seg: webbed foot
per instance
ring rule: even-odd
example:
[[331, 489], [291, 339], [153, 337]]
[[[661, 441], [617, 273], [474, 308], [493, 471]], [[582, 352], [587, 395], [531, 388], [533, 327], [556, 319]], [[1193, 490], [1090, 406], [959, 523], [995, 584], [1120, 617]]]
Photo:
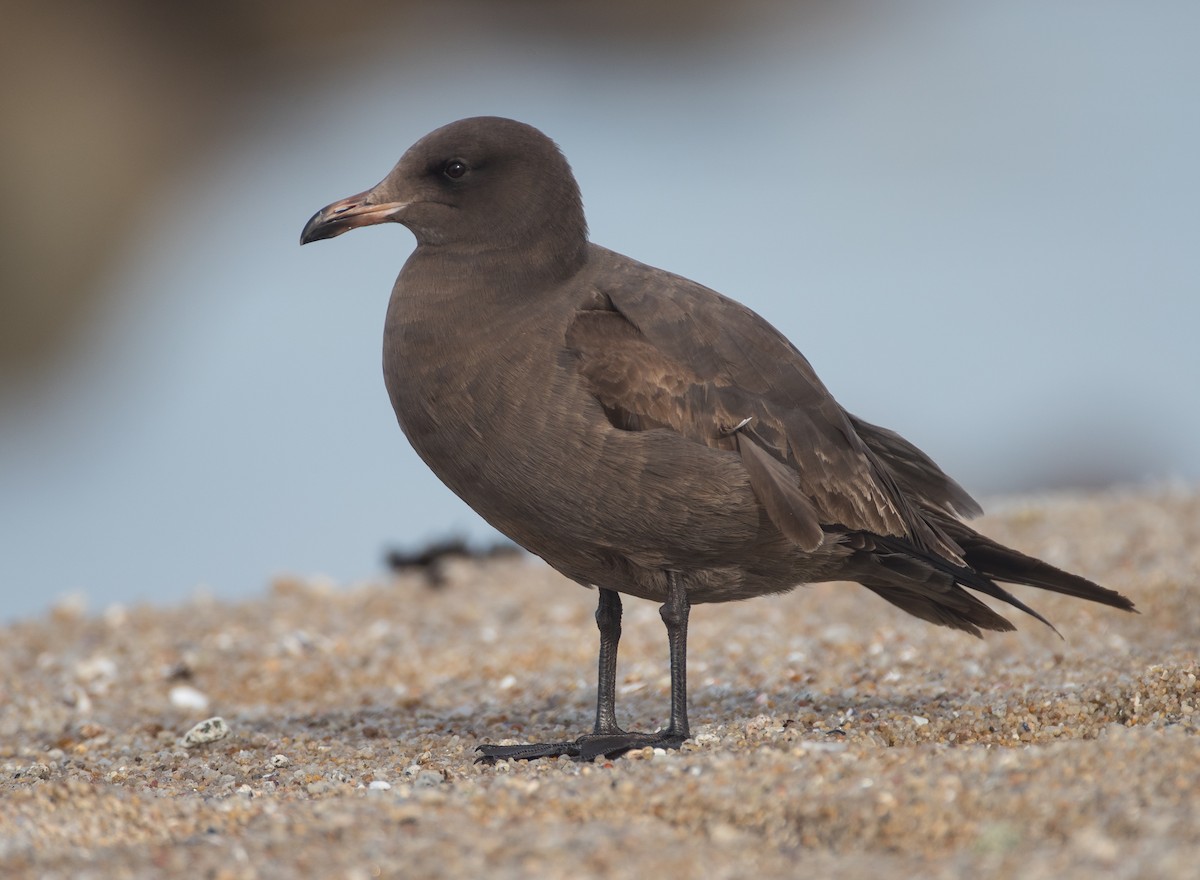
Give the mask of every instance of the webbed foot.
[[475, 763], [492, 764], [499, 760], [530, 760], [568, 756], [574, 760], [591, 762], [599, 758], [615, 758], [629, 751], [646, 747], [670, 749], [679, 749], [687, 737], [666, 730], [654, 733], [621, 732], [584, 735], [573, 741], [554, 743], [533, 743], [510, 745], [482, 745], [476, 748], [480, 754]]

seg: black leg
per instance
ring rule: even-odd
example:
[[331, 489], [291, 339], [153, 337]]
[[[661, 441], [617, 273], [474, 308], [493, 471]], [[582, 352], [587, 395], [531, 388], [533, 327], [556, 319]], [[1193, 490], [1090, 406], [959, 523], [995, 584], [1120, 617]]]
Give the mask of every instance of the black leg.
[[678, 738], [680, 745], [689, 735], [689, 726], [687, 714], [687, 632], [690, 604], [686, 591], [680, 583], [676, 572], [668, 572], [669, 586], [668, 600], [660, 609], [660, 615], [666, 627], [669, 641], [671, 681], [671, 714], [669, 726], [665, 734]]
[[625, 733], [616, 723], [615, 706], [616, 670], [618, 648], [621, 632], [622, 605], [620, 594], [615, 591], [601, 588], [595, 617], [600, 636], [598, 674], [597, 709], [593, 733], [597, 735]]
[[671, 713], [668, 728], [652, 734], [623, 731], [615, 721], [615, 692], [617, 652], [621, 631], [621, 598], [615, 591], [601, 589], [596, 615], [600, 638], [596, 721], [594, 731], [571, 742], [479, 746], [478, 762], [491, 763], [501, 759], [528, 760], [546, 757], [568, 756], [578, 760], [591, 761], [599, 757], [616, 757], [630, 750], [647, 747], [679, 748], [689, 735], [687, 712], [687, 631], [690, 603], [686, 592], [676, 572], [668, 572], [668, 598], [659, 610], [668, 634], [671, 675]]

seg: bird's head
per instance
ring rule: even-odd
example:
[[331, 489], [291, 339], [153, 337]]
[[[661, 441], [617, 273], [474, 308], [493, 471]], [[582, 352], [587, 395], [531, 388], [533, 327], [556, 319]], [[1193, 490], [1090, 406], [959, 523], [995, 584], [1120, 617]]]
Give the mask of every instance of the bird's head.
[[410, 147], [390, 173], [375, 187], [331, 204], [317, 212], [304, 227], [300, 244], [330, 238], [357, 227], [395, 221], [412, 230], [419, 245], [481, 251], [551, 246], [555, 250], [581, 251], [586, 241], [586, 227], [579, 190], [568, 163], [554, 142], [532, 126], [499, 117], [475, 117], [454, 122], [430, 133]]

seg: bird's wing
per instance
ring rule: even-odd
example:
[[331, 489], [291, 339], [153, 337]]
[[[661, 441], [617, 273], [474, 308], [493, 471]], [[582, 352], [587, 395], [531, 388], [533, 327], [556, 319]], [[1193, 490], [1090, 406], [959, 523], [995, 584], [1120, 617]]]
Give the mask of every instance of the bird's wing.
[[744, 306], [686, 279], [630, 261], [607, 273], [599, 298], [575, 314], [567, 335], [567, 346], [577, 356], [579, 371], [615, 426], [627, 430], [670, 429], [696, 442], [739, 452], [757, 497], [777, 527], [803, 549], [816, 549], [831, 531], [863, 531], [907, 539], [923, 549], [958, 560], [958, 546], [924, 518], [897, 484], [897, 477], [880, 456], [861, 439], [851, 419], [828, 392], [802, 354], [762, 318]]
[[871, 450], [888, 466], [906, 495], [917, 499], [922, 506], [932, 508], [952, 518], [970, 519], [982, 514], [982, 507], [954, 480], [945, 473], [922, 451], [896, 432], [870, 423], [852, 414], [847, 413], [856, 432]]

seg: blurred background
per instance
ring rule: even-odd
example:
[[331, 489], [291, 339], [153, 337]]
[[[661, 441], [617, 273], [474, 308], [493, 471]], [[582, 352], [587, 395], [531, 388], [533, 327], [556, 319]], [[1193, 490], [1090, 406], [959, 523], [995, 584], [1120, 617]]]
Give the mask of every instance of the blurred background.
[[185, 5], [126, 0], [45, 4], [9, 1], [0, 43], [0, 197], [0, 619], [37, 614], [66, 594], [83, 594], [93, 611], [114, 603], [175, 601], [200, 587], [229, 598], [256, 594], [277, 574], [326, 575], [344, 583], [380, 575], [385, 550], [458, 534], [485, 544], [496, 536], [425, 470], [396, 427], [379, 373], [382, 319], [391, 282], [414, 244], [402, 226], [376, 227], [300, 250], [297, 235], [315, 209], [379, 181], [409, 144], [436, 126], [473, 114], [509, 115], [537, 125], [560, 143], [580, 179], [594, 241], [698, 280], [751, 305], [797, 343], [847, 409], [905, 433], [985, 501], [1009, 494], [1200, 478], [1197, 329], [1200, 325], [1200, 5], [1193, 2], [722, 2], [611, 0], [603, 4], [266, 0]]

